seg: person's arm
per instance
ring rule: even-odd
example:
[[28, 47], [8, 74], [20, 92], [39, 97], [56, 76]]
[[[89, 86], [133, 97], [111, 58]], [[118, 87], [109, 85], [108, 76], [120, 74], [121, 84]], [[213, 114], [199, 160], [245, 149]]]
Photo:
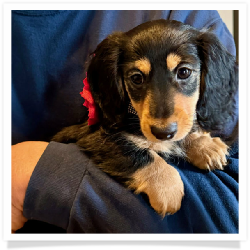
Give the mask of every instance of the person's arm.
[[[64, 144], [52, 142], [47, 147], [32, 174], [26, 194], [24, 205], [24, 216], [29, 219], [39, 220], [62, 228], [69, 233], [185, 233], [237, 233], [238, 208], [237, 197], [238, 188], [237, 181], [237, 167], [238, 161], [233, 157], [229, 159], [229, 164], [224, 171], [204, 172], [182, 161], [177, 165], [174, 161], [170, 164], [177, 168], [180, 173], [185, 186], [185, 194], [180, 211], [173, 215], [167, 216], [163, 219], [151, 208], [144, 194], [135, 195], [112, 178], [97, 168], [85, 154], [81, 152], [80, 148], [73, 144]], [[28, 180], [33, 167], [27, 172]], [[20, 171], [18, 176], [22, 175], [24, 171]]]
[[12, 146], [12, 206], [12, 232], [14, 232], [22, 227], [27, 220], [23, 215], [23, 206], [25, 195], [28, 185], [31, 176], [38, 161], [49, 143], [45, 142], [28, 141], [26, 142], [20, 143]]
[[[132, 191], [125, 188], [119, 183], [96, 167], [88, 157], [83, 153], [79, 147], [74, 144], [66, 144], [51, 142], [46, 148], [35, 168], [32, 163], [23, 177], [22, 175], [27, 167], [23, 164], [20, 165], [24, 171], [19, 172], [20, 176], [14, 179], [13, 184], [15, 186], [17, 181], [21, 183], [17, 186], [26, 187], [29, 178], [29, 187], [26, 192], [24, 203], [20, 202], [24, 199], [25, 188], [20, 192], [14, 195], [20, 198], [19, 207], [20, 214], [23, 207], [23, 214], [22, 218], [16, 216], [14, 219], [19, 219], [18, 224], [14, 225], [13, 232], [25, 223], [26, 218], [30, 220], [37, 220], [51, 224], [64, 229], [69, 233], [81, 233], [85, 232], [89, 233], [102, 232], [123, 233], [162, 232], [169, 233], [169, 227], [163, 227], [160, 223], [162, 219], [148, 204], [141, 196], [135, 196]], [[33, 154], [32, 149], [28, 155], [25, 151], [23, 156], [24, 163]], [[13, 168], [18, 167], [13, 164]]]

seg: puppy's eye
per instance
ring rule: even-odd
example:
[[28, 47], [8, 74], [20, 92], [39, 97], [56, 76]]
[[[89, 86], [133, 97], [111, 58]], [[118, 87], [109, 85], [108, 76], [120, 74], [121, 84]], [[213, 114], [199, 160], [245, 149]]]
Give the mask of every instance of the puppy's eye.
[[177, 72], [177, 75], [179, 79], [186, 79], [191, 75], [192, 71], [190, 69], [183, 67], [184, 68], [179, 68]]
[[143, 83], [143, 76], [141, 74], [137, 73], [131, 76], [131, 78], [132, 82], [137, 85], [139, 85]]

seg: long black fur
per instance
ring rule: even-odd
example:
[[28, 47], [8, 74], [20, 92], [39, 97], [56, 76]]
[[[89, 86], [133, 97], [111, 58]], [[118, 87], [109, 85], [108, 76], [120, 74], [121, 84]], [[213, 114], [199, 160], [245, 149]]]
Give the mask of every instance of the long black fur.
[[236, 105], [234, 97], [237, 92], [238, 86], [238, 67], [234, 57], [230, 54], [226, 50], [215, 35], [209, 32], [203, 32], [197, 38], [197, 44], [202, 64], [201, 85], [200, 84], [201, 94], [197, 107], [197, 119], [201, 127], [208, 131], [214, 132], [223, 130], [226, 124], [235, 116], [234, 112], [236, 109]]

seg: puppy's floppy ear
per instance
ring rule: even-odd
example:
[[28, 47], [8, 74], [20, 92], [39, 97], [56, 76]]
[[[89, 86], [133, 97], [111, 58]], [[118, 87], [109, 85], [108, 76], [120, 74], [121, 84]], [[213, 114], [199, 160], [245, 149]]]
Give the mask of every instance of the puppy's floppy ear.
[[236, 110], [236, 97], [238, 89], [238, 66], [233, 56], [229, 53], [227, 51], [214, 34], [207, 32], [201, 32], [198, 36], [197, 40], [200, 59], [201, 59], [201, 68], [200, 97], [197, 106], [197, 118], [200, 125], [208, 131], [212, 131], [220, 133], [224, 129], [226, 124], [230, 123], [232, 120]]
[[123, 32], [117, 32], [109, 36], [100, 43], [95, 50], [94, 55], [89, 65], [87, 72], [87, 76], [90, 86], [93, 97], [98, 108], [99, 118], [101, 121], [102, 125], [111, 126], [120, 122], [123, 118], [125, 111], [127, 107], [124, 102], [125, 102], [125, 93], [122, 81], [121, 73], [118, 66], [121, 50], [121, 44], [123, 36]]

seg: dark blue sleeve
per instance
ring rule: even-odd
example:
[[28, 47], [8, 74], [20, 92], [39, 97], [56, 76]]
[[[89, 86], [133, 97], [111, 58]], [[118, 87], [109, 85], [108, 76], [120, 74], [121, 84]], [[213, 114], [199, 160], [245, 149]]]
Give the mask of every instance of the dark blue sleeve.
[[[183, 180], [185, 188], [185, 196], [180, 211], [171, 216], [167, 216], [162, 220], [149, 205], [146, 197], [142, 195], [135, 195], [98, 169], [90, 161], [75, 145], [69, 145], [50, 143], [35, 169], [29, 184], [24, 205], [24, 213], [27, 218], [39, 220], [64, 228], [69, 232], [110, 232], [195, 233], [236, 233], [238, 229], [238, 161], [237, 154], [232, 154], [229, 159], [229, 164], [224, 171], [204, 172], [183, 161], [170, 163], [178, 169]], [[79, 94], [81, 90], [85, 67], [84, 63], [87, 59], [89, 53], [93, 51], [98, 43], [114, 30], [125, 31], [145, 21], [162, 18], [179, 20], [199, 28], [211, 28], [231, 53], [235, 53], [234, 41], [221, 19], [216, 11], [65, 11], [15, 11], [12, 15], [12, 124], [13, 131], [12, 138], [14, 143], [26, 140], [46, 140], [62, 127], [81, 122], [86, 112], [82, 105], [82, 99]]]
[[176, 214], [167, 216], [163, 219], [151, 208], [146, 197], [134, 194], [115, 181], [96, 167], [80, 150], [75, 144], [68, 145], [51, 142], [45, 151], [33, 173], [25, 198], [24, 215], [29, 219], [40, 220], [64, 229], [69, 233], [238, 233], [238, 161], [233, 152], [229, 160], [229, 164], [224, 171], [204, 172], [183, 161], [178, 163], [174, 161], [170, 163], [177, 168], [184, 183], [185, 193], [181, 208]]

